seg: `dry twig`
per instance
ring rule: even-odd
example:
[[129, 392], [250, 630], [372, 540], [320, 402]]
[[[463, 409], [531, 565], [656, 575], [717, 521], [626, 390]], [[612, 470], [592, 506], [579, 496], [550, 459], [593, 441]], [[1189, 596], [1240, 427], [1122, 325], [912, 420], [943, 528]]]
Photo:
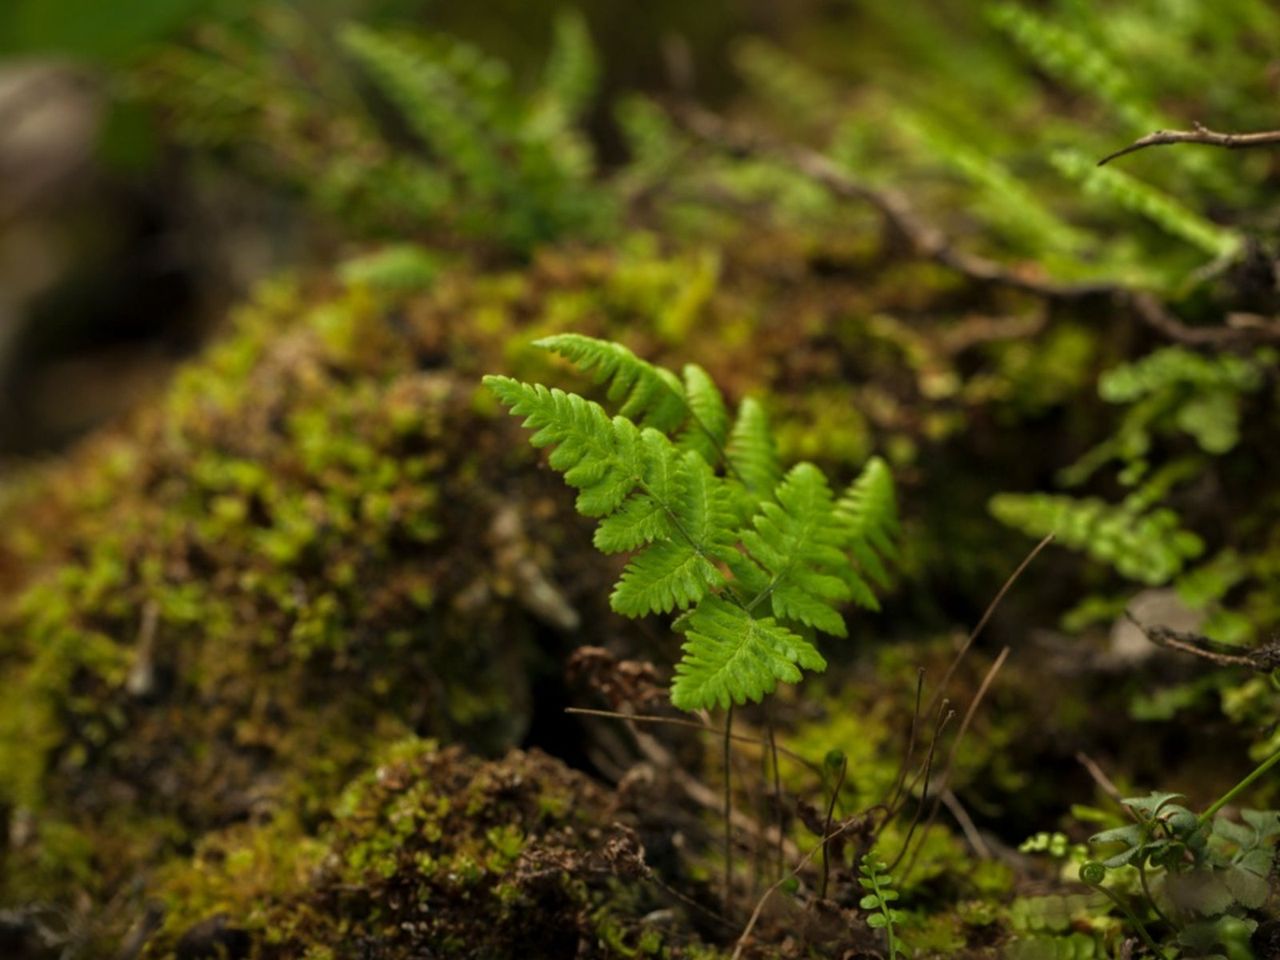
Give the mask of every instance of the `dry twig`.
[[[942, 264], [974, 281], [1009, 288], [1055, 300], [1078, 300], [1095, 297], [1108, 298], [1119, 307], [1131, 309], [1140, 321], [1170, 339], [1190, 345], [1215, 346], [1280, 342], [1280, 322], [1259, 317], [1239, 318], [1225, 326], [1199, 327], [1185, 324], [1152, 295], [1109, 282], [1064, 283], [1050, 280], [958, 248], [945, 233], [920, 217], [903, 195], [865, 184], [822, 153], [808, 148], [771, 140], [694, 106], [678, 110], [677, 117], [691, 135], [732, 155], [743, 157], [768, 157], [785, 164], [828, 189], [835, 197], [866, 203], [878, 211], [887, 225], [905, 240], [916, 256]], [[1271, 136], [1280, 144], [1280, 133], [1229, 135], [1204, 131], [1202, 136], [1233, 137], [1232, 146], [1259, 146], [1262, 137]], [[1135, 145], [1108, 158], [1139, 148]], [[1238, 138], [1256, 138], [1247, 143]]]
[[1164, 648], [1190, 654], [1220, 666], [1238, 666], [1264, 673], [1280, 669], [1280, 642], [1271, 642], [1250, 650], [1246, 650], [1220, 643], [1200, 635], [1159, 626], [1150, 626], [1142, 623], [1126, 610], [1125, 617], [1138, 628], [1150, 642]]
[[1200, 144], [1229, 149], [1239, 149], [1280, 145], [1280, 130], [1245, 133], [1224, 133], [1211, 130], [1196, 121], [1192, 130], [1158, 130], [1135, 141], [1127, 146], [1104, 157], [1097, 162], [1100, 167], [1119, 157], [1151, 147], [1184, 143]]
[[823, 186], [837, 197], [865, 202], [878, 211], [888, 225], [906, 240], [917, 256], [935, 261], [979, 282], [987, 282], [1045, 296], [1070, 299], [1112, 293], [1112, 285], [1105, 283], [1060, 283], [1013, 270], [997, 262], [956, 248], [944, 233], [921, 218], [902, 194], [866, 185], [822, 153], [805, 147], [774, 142], [728, 122], [712, 113], [693, 107], [685, 107], [677, 114], [685, 128], [696, 137], [738, 156], [769, 156], [786, 164]]

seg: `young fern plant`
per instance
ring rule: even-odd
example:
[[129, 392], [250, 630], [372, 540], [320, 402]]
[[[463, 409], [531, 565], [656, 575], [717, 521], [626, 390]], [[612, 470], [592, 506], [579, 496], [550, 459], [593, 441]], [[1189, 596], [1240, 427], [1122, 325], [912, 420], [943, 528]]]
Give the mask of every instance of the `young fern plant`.
[[577, 491], [577, 511], [599, 520], [593, 542], [604, 554], [631, 553], [610, 598], [612, 609], [628, 618], [679, 611], [674, 626], [685, 638], [671, 693], [672, 704], [687, 712], [759, 701], [781, 682], [797, 683], [805, 670], [821, 672], [827, 664], [814, 642], [815, 633], [848, 636], [842, 609], [847, 602], [878, 610], [874, 587], [887, 585], [886, 563], [896, 556], [897, 509], [892, 477], [884, 461], [873, 457], [847, 489], [837, 496], [820, 468], [803, 462], [783, 473], [764, 411], [754, 399], [745, 399], [733, 419], [713, 380], [697, 365], [687, 365], [680, 376], [644, 361], [622, 345], [568, 333], [541, 340], [535, 345], [564, 357], [603, 385], [616, 413], [578, 395], [501, 376], [486, 376], [484, 385], [534, 432], [531, 444], [552, 449], [548, 462]]
[[860, 860], [858, 882], [865, 892], [859, 904], [862, 909], [868, 911], [867, 924], [873, 929], [883, 930], [888, 948], [888, 960], [895, 960], [899, 954], [904, 952], [904, 946], [896, 931], [896, 927], [904, 918], [903, 912], [892, 906], [899, 898], [899, 894], [894, 888], [894, 879], [888, 871], [887, 865], [869, 852]]

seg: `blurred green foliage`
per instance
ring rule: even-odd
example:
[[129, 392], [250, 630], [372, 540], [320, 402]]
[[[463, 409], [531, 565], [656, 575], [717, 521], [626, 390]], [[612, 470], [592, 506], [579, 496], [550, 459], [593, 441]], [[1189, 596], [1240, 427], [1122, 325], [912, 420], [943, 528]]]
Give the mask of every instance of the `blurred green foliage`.
[[124, 3], [105, 3], [98, 0], [8, 0], [0, 11], [0, 55], [38, 54], [77, 58], [95, 63], [118, 64], [135, 58], [148, 46], [172, 34], [195, 19], [226, 11], [243, 4], [245, 0], [128, 0]]
[[[287, 228], [318, 239], [313, 281], [267, 287], [220, 346], [118, 441], [53, 474], [56, 496], [22, 500], [2, 542], [16, 599], [4, 608], [0, 671], [15, 695], [0, 710], [0, 761], [13, 768], [0, 801], [41, 824], [11, 855], [10, 893], [59, 897], [72, 888], [100, 894], [135, 864], [162, 861], [232, 815], [261, 775], [286, 779], [286, 809], [321, 822], [334, 789], [382, 738], [411, 728], [498, 747], [521, 736], [540, 648], [573, 634], [553, 584], [567, 582], [610, 641], [661, 661], [668, 640], [628, 633], [598, 605], [613, 574], [586, 550], [564, 502], [473, 388], [482, 370], [547, 379], [528, 342], [565, 329], [618, 341], [667, 363], [701, 359], [731, 400], [754, 392], [776, 423], [781, 456], [847, 470], [880, 450], [903, 483], [902, 583], [884, 601], [896, 633], [910, 640], [976, 616], [1029, 541], [1050, 532], [1074, 552], [1042, 555], [1000, 610], [1020, 638], [1056, 621], [1072, 634], [1060, 683], [1045, 684], [1046, 658], [1030, 657], [1030, 683], [1052, 706], [1014, 701], [983, 730], [979, 817], [995, 830], [1011, 809], [1044, 811], [1078, 785], [1027, 751], [1028, 739], [1061, 760], [1098, 731], [1122, 770], [1166, 773], [1156, 728], [1119, 729], [1128, 693], [1103, 668], [1108, 630], [1138, 590], [1169, 586], [1215, 639], [1249, 645], [1280, 626], [1276, 353], [1249, 338], [1277, 313], [1275, 155], [1182, 148], [1137, 154], [1099, 170], [1095, 159], [1160, 125], [1252, 129], [1275, 125], [1272, 51], [1280, 15], [1264, 0], [994, 3], [880, 0], [802, 5], [783, 31], [743, 31], [729, 4], [586, 5], [555, 18], [542, 3], [136, 4], [108, 16], [99, 5], [22, 1], [0, 14], [5, 50], [58, 52], [116, 66], [103, 75], [154, 128], [198, 186], [225, 176], [288, 199]], [[1122, 923], [1108, 904], [1061, 889], [999, 905], [955, 837], [935, 830], [922, 876], [902, 877], [904, 941], [944, 954], [1014, 936], [1010, 956], [1107, 956]], [[1158, 726], [1216, 700], [1232, 725], [1213, 726], [1215, 760], [1277, 747], [1280, 710], [1269, 678], [1221, 672], [1180, 685], [1151, 670], [1130, 713]], [[868, 708], [802, 731], [806, 748], [874, 737], [877, 780], [896, 728], [883, 658], [914, 659], [924, 644], [883, 645]], [[858, 192], [902, 197], [929, 230], [1027, 283], [994, 285], [897, 236]], [[694, 136], [667, 100], [712, 89], [766, 150]], [[395, 835], [338, 815], [339, 827], [358, 835], [357, 868], [419, 882], [435, 868], [400, 858]], [[183, 689], [162, 711], [131, 692], [150, 615]], [[457, 875], [515, 898], [500, 878], [521, 845], [506, 819], [475, 839], [496, 869], [468, 854]], [[1041, 281], [1097, 281], [1115, 288], [1081, 298], [1035, 292]], [[797, 150], [831, 165], [856, 188], [839, 192], [794, 160]], [[235, 894], [174, 896], [184, 923]], [[1174, 323], [1148, 324], [1133, 308], [1134, 291], [1154, 296]], [[493, 532], [509, 505], [536, 534]], [[163, 791], [174, 769], [201, 789]], [[307, 899], [280, 898], [288, 917], [304, 916]], [[865, 658], [870, 638], [831, 658]]]

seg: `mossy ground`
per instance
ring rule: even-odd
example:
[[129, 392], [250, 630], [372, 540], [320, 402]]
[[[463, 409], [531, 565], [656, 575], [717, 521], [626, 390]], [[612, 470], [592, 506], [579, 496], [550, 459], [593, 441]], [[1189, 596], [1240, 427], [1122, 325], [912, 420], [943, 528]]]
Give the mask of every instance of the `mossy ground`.
[[[8, 819], [0, 902], [59, 904], [93, 950], [120, 942], [157, 895], [168, 910], [147, 955], [196, 957], [199, 935], [257, 957], [287, 958], [461, 956], [709, 956], [742, 926], [714, 919], [715, 817], [683, 797], [665, 796], [641, 817], [625, 798], [535, 752], [481, 762], [528, 741], [600, 770], [635, 758], [607, 721], [565, 722], [562, 660], [583, 641], [669, 662], [676, 642], [610, 615], [604, 602], [615, 570], [598, 560], [567, 496], [477, 389], [480, 375], [497, 370], [539, 380], [548, 369], [526, 344], [553, 330], [617, 337], [656, 362], [699, 361], [732, 397], [760, 393], [778, 426], [784, 459], [815, 458], [842, 476], [875, 449], [887, 451], [903, 477], [908, 521], [902, 586], [850, 654], [836, 654], [828, 696], [788, 705], [784, 725], [804, 752], [844, 749], [855, 760], [845, 798], [853, 810], [893, 781], [917, 665], [943, 672], [946, 657], [891, 645], [867, 680], [872, 640], [917, 640], [973, 618], [1026, 547], [984, 516], [993, 487], [1035, 486], [1047, 460], [1029, 461], [1010, 428], [1036, 429], [1068, 460], [1097, 439], [1082, 392], [1126, 344], [1096, 316], [1047, 317], [1035, 298], [977, 287], [931, 266], [898, 262], [877, 245], [774, 229], [693, 248], [666, 248], [649, 234], [635, 233], [611, 249], [548, 249], [522, 269], [485, 271], [456, 262], [417, 292], [313, 275], [265, 284], [203, 357], [180, 372], [162, 397], [9, 494], [0, 557], [4, 588], [0, 712], [0, 806]], [[1093, 788], [1071, 762], [1072, 746], [1109, 729], [1099, 704], [1081, 716], [1077, 686], [1046, 702], [1028, 663], [975, 726], [959, 759], [993, 823], [1033, 827], [1067, 783], [1088, 800]], [[989, 952], [1008, 932], [1009, 868], [975, 869], [960, 838], [935, 825], [911, 888], [939, 911], [907, 932], [925, 953]], [[753, 950], [791, 955], [842, 922], [858, 932], [847, 949], [874, 951], [874, 941], [845, 902], [831, 922], [794, 918], [813, 890], [770, 907]], [[1128, 771], [1151, 773], [1141, 748], [1109, 743]], [[787, 789], [820, 804], [823, 787], [797, 772]], [[1070, 586], [1045, 577], [1033, 599], [1052, 606]], [[694, 768], [703, 765], [697, 742], [677, 736], [671, 747]], [[436, 737], [450, 748], [385, 747], [408, 735]], [[1013, 599], [1001, 624], [1007, 637], [1027, 603]], [[636, 836], [662, 882], [638, 872]]]
[[172, 909], [145, 954], [153, 957], [215, 955], [219, 944], [234, 955], [303, 960], [355, 955], [381, 958], [444, 957], [713, 957], [673, 914], [670, 896], [652, 881], [636, 829], [638, 816], [597, 784], [539, 752], [512, 752], [497, 761], [482, 761], [457, 747], [442, 749], [411, 739], [387, 749], [379, 765], [350, 784], [336, 801], [333, 818], [317, 838], [300, 840], [297, 830], [278, 821], [266, 827], [242, 828], [205, 838], [191, 863], [169, 869], [158, 886]]

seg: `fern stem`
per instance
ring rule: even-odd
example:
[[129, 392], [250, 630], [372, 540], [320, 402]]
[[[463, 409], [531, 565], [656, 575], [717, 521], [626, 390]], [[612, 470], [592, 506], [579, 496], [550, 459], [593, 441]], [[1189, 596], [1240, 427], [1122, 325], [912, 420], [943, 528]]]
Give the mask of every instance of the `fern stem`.
[[1158, 918], [1164, 923], [1170, 927], [1174, 927], [1174, 925], [1157, 904], [1150, 888], [1146, 867], [1145, 859], [1139, 858], [1138, 865], [1138, 870], [1141, 886], [1146, 897], [1149, 905]]
[[727, 916], [731, 914], [732, 898], [732, 841], [731, 806], [732, 802], [731, 791], [731, 746], [734, 705], [730, 703], [726, 713], [726, 722], [723, 743], [724, 793], [723, 817], [724, 821], [724, 912]]
[[1085, 881], [1086, 885], [1097, 891], [1102, 893], [1112, 900], [1131, 923], [1135, 931], [1155, 957], [1159, 957], [1164, 955], [1146, 927], [1125, 902], [1116, 892], [1102, 884], [1091, 884]]
[[918, 670], [915, 698], [907, 743], [900, 768], [890, 793], [883, 802], [886, 814], [885, 823], [896, 815], [896, 805], [903, 792], [913, 756], [918, 735], [922, 696], [925, 678], [925, 671], [923, 667]]
[[830, 859], [830, 840], [832, 836], [832, 822], [834, 811], [847, 771], [848, 762], [847, 757], [842, 757], [839, 771], [834, 784], [826, 812], [823, 833], [823, 870], [820, 897], [826, 899], [829, 879]]
[[779, 878], [785, 874], [784, 830], [785, 820], [784, 816], [779, 763], [779, 751], [776, 743], [774, 727], [771, 719], [766, 712], [766, 731], [772, 764], [774, 795], [777, 820], [777, 857]]
[[1260, 764], [1249, 774], [1222, 796], [1198, 817], [1198, 822], [1201, 827], [1206, 826], [1222, 808], [1252, 784], [1280, 760], [1280, 748]]
[[[932, 770], [939, 738], [955, 714], [955, 710], [949, 710], [946, 714], [939, 717], [927, 752], [923, 769], [923, 781], [920, 802], [917, 807], [902, 846], [896, 857], [887, 868], [888, 872], [893, 873], [909, 849], [916, 829], [919, 824], [928, 800], [928, 794]], [[911, 865], [908, 865], [907, 873], [910, 873]]]
[[1011, 652], [1011, 648], [1006, 646], [1001, 651], [989, 669], [968, 707], [948, 753], [946, 765], [943, 771], [931, 810], [922, 832], [920, 841], [901, 879], [910, 875], [920, 854], [925, 838], [931, 829], [940, 809], [943, 795], [950, 785], [952, 775], [960, 747], [975, 715], [997, 675]]

